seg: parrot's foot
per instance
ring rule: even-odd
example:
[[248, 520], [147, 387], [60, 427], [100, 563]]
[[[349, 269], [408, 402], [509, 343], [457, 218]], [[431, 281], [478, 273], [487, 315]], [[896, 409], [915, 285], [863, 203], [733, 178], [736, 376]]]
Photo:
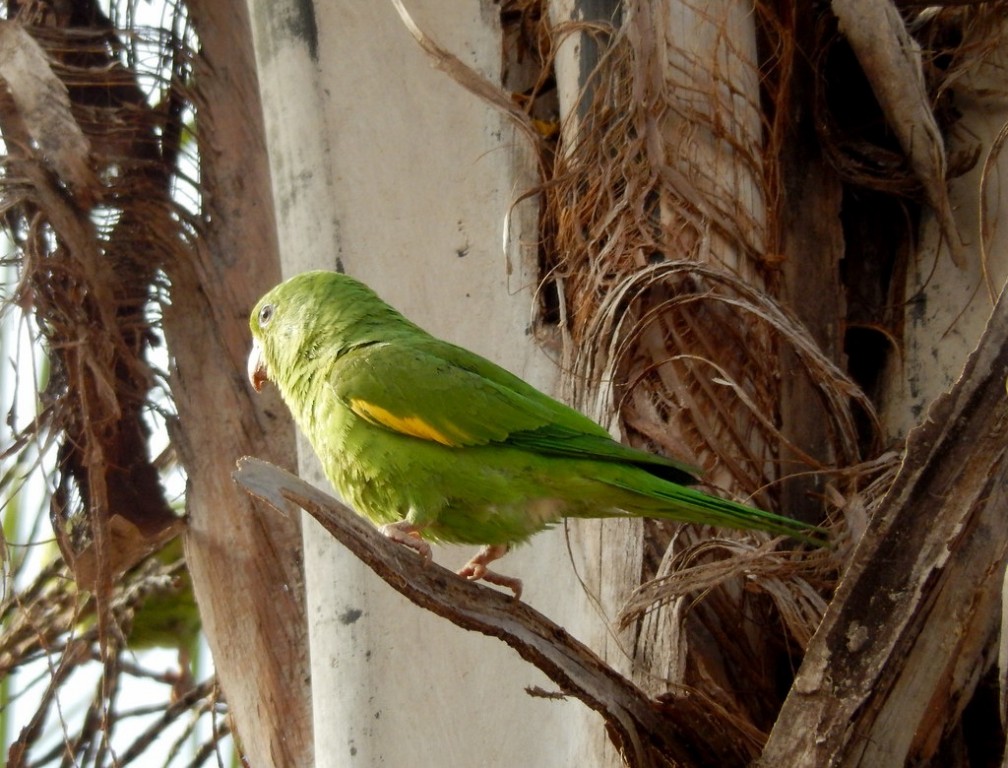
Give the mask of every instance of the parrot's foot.
[[520, 600], [523, 585], [520, 579], [503, 575], [490, 570], [486, 566], [490, 563], [504, 556], [509, 550], [508, 545], [486, 545], [464, 566], [456, 573], [461, 577], [474, 581], [481, 580], [510, 589], [514, 594], [515, 600]]
[[379, 529], [382, 534], [389, 539], [412, 549], [419, 553], [425, 564], [430, 562], [432, 558], [431, 548], [427, 542], [420, 538], [420, 529], [405, 520], [383, 525]]

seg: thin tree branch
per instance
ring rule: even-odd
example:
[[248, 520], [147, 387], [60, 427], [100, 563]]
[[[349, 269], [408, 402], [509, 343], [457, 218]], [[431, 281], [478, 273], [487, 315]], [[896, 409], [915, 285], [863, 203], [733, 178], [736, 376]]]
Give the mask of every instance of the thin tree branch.
[[267, 462], [249, 457], [239, 460], [234, 478], [242, 488], [287, 515], [298, 507], [306, 511], [381, 578], [414, 603], [462, 627], [500, 639], [518, 652], [521, 657], [544, 672], [564, 693], [577, 698], [604, 717], [607, 731], [628, 766], [715, 765], [742, 765], [745, 759], [727, 743], [712, 744], [706, 731], [705, 703], [690, 693], [669, 701], [654, 701], [559, 626], [535, 610], [498, 590], [465, 580], [434, 563], [426, 564], [412, 551], [385, 538], [376, 529], [344, 505], [295, 476]]

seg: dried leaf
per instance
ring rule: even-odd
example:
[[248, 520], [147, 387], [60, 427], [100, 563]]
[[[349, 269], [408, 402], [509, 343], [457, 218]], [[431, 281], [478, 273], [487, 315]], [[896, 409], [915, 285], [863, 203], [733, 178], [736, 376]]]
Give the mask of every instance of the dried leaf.
[[43, 159], [70, 189], [91, 198], [99, 183], [89, 163], [91, 145], [73, 116], [68, 92], [64, 84], [52, 71], [46, 53], [17, 21], [0, 20], [0, 78], [4, 81], [25, 126]]
[[109, 533], [106, 545], [100, 554], [94, 543], [87, 544], [80, 553], [70, 551], [65, 537], [56, 536], [65, 560], [69, 565], [80, 588], [94, 591], [97, 587], [99, 574], [99, 555], [105, 563], [113, 583], [131, 568], [153, 552], [162, 548], [166, 542], [180, 534], [185, 526], [184, 520], [180, 517], [175, 524], [155, 531], [151, 537], [130, 521], [119, 515], [112, 515], [109, 520]]

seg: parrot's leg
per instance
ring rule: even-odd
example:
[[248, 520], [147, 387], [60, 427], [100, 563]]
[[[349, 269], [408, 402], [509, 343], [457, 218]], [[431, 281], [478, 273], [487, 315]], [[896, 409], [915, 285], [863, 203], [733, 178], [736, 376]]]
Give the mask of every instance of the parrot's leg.
[[504, 556], [509, 550], [509, 545], [484, 545], [470, 561], [458, 571], [458, 575], [472, 581], [481, 580], [507, 588], [513, 591], [516, 600], [520, 599], [522, 591], [522, 581], [518, 578], [506, 576], [489, 570], [486, 566], [490, 563]]
[[405, 519], [397, 522], [383, 525], [378, 529], [387, 538], [417, 551], [425, 563], [430, 562], [432, 558], [431, 548], [427, 542], [420, 538], [420, 529]]

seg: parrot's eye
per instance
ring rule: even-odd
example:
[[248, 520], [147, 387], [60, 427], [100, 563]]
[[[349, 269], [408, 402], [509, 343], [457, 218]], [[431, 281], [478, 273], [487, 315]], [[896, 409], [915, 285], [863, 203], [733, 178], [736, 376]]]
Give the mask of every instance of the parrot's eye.
[[258, 316], [258, 322], [261, 327], [265, 327], [269, 323], [273, 316], [274, 312], [274, 306], [271, 304], [266, 304], [261, 309]]

